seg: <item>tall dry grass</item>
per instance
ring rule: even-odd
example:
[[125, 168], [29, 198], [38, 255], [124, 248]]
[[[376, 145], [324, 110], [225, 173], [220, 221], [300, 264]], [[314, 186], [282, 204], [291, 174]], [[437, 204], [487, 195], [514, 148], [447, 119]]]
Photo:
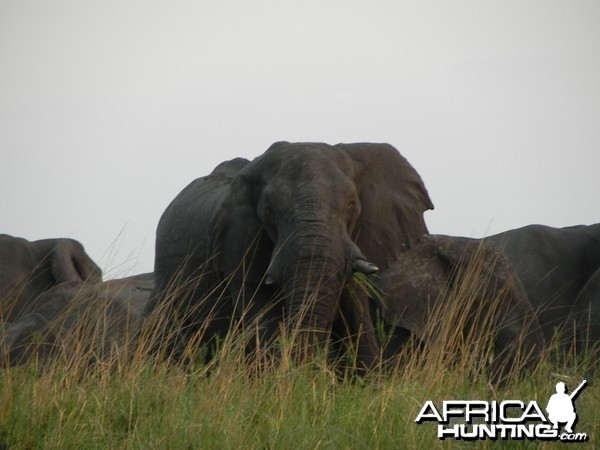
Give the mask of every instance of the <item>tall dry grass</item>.
[[[126, 320], [115, 328], [113, 306], [82, 298], [60, 314], [52, 326], [40, 332], [32, 344], [39, 346], [51, 335], [51, 353], [35, 352], [28, 364], [0, 370], [0, 447], [10, 448], [409, 448], [462, 446], [460, 442], [438, 441], [433, 428], [413, 422], [425, 400], [462, 399], [514, 399], [546, 401], [559, 378], [572, 386], [583, 378], [593, 380], [595, 366], [591, 360], [550, 346], [540, 351], [539, 364], [497, 386], [489, 381], [490, 361], [494, 360], [495, 321], [501, 312], [479, 301], [488, 283], [486, 266], [465, 264], [444, 292], [444, 303], [432, 310], [426, 344], [406, 345], [390, 370], [386, 364], [363, 378], [356, 378], [352, 366], [341, 370], [330, 360], [327, 347], [303, 360], [294, 357], [298, 341], [285, 325], [280, 339], [268, 347], [255, 346], [249, 355], [247, 343], [256, 337], [256, 328], [232, 323], [231, 331], [217, 342], [217, 354], [207, 362], [201, 343], [206, 330], [200, 327], [190, 335], [180, 359], [169, 358], [173, 348], [166, 343], [179, 332], [173, 320], [186, 320], [183, 314], [173, 315], [172, 302], [176, 302], [185, 286], [173, 284], [170, 297], [138, 327]], [[594, 440], [600, 431], [599, 390], [592, 382], [577, 402], [580, 419], [577, 428], [590, 434]], [[353, 279], [354, 289], [377, 296], [375, 287], [366, 278]], [[512, 443], [510, 447], [553, 447], [554, 443]], [[517, 348], [515, 367], [525, 366], [531, 355], [520, 355]], [[497, 443], [489, 441], [464, 446], [491, 447]], [[184, 314], [194, 314], [188, 307]]]
[[526, 293], [511, 268], [498, 252], [492, 250], [483, 243], [469, 242], [452, 266], [448, 277], [444, 280], [432, 280], [442, 285], [433, 287], [428, 294], [420, 287], [418, 298], [402, 298], [394, 294], [386, 301], [401, 301], [409, 313], [413, 303], [420, 302], [426, 306], [413, 306], [418, 310], [424, 310], [417, 321], [417, 329], [413, 329], [412, 339], [398, 359], [399, 370], [408, 375], [416, 370], [426, 373], [439, 374], [449, 370], [470, 379], [490, 378], [495, 382], [511, 382], [530, 372], [546, 350], [536, 312], [530, 306], [526, 299]]

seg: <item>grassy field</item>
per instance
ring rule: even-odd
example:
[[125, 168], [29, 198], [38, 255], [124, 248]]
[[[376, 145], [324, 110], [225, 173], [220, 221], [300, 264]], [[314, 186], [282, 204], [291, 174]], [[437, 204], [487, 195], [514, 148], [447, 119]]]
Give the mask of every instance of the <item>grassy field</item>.
[[[496, 388], [485, 381], [484, 375], [475, 380], [456, 370], [419, 364], [384, 375], [373, 375], [363, 379], [335, 374], [324, 362], [316, 360], [299, 368], [283, 364], [265, 370], [258, 376], [243, 366], [235, 354], [230, 354], [209, 365], [185, 370], [163, 363], [153, 363], [148, 359], [121, 364], [117, 361], [88, 368], [65, 368], [60, 362], [42, 368], [33, 363], [29, 366], [3, 370], [0, 374], [0, 443], [6, 448], [208, 448], [257, 449], [274, 448], [375, 449], [480, 447], [539, 448], [558, 448], [566, 444], [537, 441], [488, 441], [471, 442], [437, 439], [435, 423], [416, 424], [415, 419], [427, 399], [439, 404], [443, 400], [537, 400], [543, 409], [559, 378], [572, 388], [590, 373], [585, 361], [578, 363], [551, 364], [547, 361], [529, 375]], [[600, 388], [591, 381], [576, 401], [579, 420], [576, 431], [588, 433], [589, 441], [581, 446], [594, 449], [600, 430]]]
[[[555, 351], [545, 351], [538, 366], [508, 380], [500, 386], [490, 383], [484, 365], [473, 364], [486, 356], [474, 357], [474, 347], [451, 348], [446, 344], [454, 340], [450, 336], [442, 337], [421, 351], [406, 351], [394, 370], [376, 372], [360, 380], [350, 372], [342, 373], [318, 356], [300, 365], [291, 364], [284, 347], [279, 363], [256, 366], [245, 364], [235, 339], [225, 341], [219, 356], [207, 364], [192, 364], [185, 369], [147, 356], [154, 334], [141, 333], [136, 350], [116, 352], [90, 366], [90, 347], [73, 342], [50, 363], [33, 361], [27, 366], [0, 369], [0, 448], [121, 449], [377, 449], [478, 448], [600, 448], [600, 388], [594, 381], [594, 363], [590, 357], [566, 357]], [[437, 423], [414, 423], [427, 399], [438, 405], [444, 400], [535, 401], [544, 409], [557, 381], [564, 381], [571, 390], [583, 379], [589, 382], [575, 402], [579, 419], [575, 431], [588, 434], [588, 442], [576, 444], [535, 440], [497, 440], [469, 441], [437, 438]], [[455, 316], [449, 332], [455, 332], [461, 327]], [[478, 351], [487, 355], [484, 343]]]

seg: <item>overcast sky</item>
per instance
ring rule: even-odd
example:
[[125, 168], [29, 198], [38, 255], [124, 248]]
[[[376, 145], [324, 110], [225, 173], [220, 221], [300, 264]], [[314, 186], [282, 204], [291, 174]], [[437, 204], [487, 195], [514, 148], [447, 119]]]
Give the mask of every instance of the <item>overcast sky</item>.
[[240, 155], [252, 160], [277, 140], [337, 142], [390, 142], [411, 162], [423, 178], [436, 208], [425, 215], [430, 232], [478, 237], [533, 223], [562, 226], [600, 222], [600, 2], [595, 0], [437, 1], [174, 1], [48, 1], [0, 0], [0, 232], [28, 238], [69, 237], [80, 240], [108, 277], [151, 271], [153, 267], [155, 229], [160, 215], [177, 193], [194, 178], [208, 174], [217, 163]]

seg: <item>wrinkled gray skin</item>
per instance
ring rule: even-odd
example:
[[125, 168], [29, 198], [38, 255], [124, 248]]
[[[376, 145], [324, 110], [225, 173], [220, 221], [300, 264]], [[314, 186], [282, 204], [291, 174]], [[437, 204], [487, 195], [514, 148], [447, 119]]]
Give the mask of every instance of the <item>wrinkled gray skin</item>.
[[102, 276], [101, 270], [86, 253], [83, 247], [78, 241], [70, 239], [49, 239], [30, 241], [4, 234], [0, 234], [0, 315], [3, 321], [12, 321], [27, 313], [36, 302], [39, 295], [57, 285], [66, 282], [89, 281], [93, 282], [100, 281]]
[[[490, 367], [492, 379], [499, 382], [518, 367], [534, 363], [544, 347], [544, 338], [534, 311], [518, 278], [509, 262], [492, 246], [475, 239], [437, 235], [429, 235], [418, 245], [405, 252], [386, 270], [379, 274], [378, 284], [384, 295], [381, 317], [384, 322], [411, 333], [423, 342], [430, 342], [440, 330], [441, 324], [436, 314], [448, 314], [454, 306], [457, 315], [468, 317], [467, 324], [481, 323], [487, 314], [493, 315], [488, 318], [494, 325], [493, 329], [484, 324], [482, 332], [494, 332], [494, 359]], [[386, 358], [393, 358], [406, 342], [407, 333], [396, 332], [392, 337], [385, 350]], [[464, 301], [465, 297], [472, 301], [469, 308], [463, 303], [451, 303]], [[528, 355], [528, 359], [518, 359], [520, 355]], [[466, 334], [470, 331], [465, 328], [461, 331]]]
[[300, 317], [300, 327], [311, 342], [328, 340], [332, 330], [337, 337], [352, 336], [360, 365], [364, 368], [372, 367], [377, 354], [377, 345], [366, 297], [353, 302], [342, 288], [353, 270], [371, 274], [379, 268], [385, 269], [403, 251], [416, 244], [427, 231], [422, 212], [433, 207], [421, 178], [395, 148], [386, 144], [345, 144], [297, 143], [277, 142], [253, 161], [238, 159], [222, 163], [209, 175], [193, 181], [172, 202], [161, 217], [157, 230], [155, 267], [157, 300], [168, 298], [171, 283], [179, 287], [173, 306], [181, 316], [187, 314], [187, 328], [180, 337], [182, 345], [190, 333], [205, 326], [205, 341], [228, 330], [232, 320], [243, 318], [242, 323], [250, 327], [253, 320], [263, 314], [260, 325], [261, 338], [267, 341], [274, 336], [281, 317]]
[[70, 282], [59, 284], [40, 295], [32, 310], [12, 323], [5, 323], [2, 327], [0, 335], [0, 363], [6, 365], [25, 364], [34, 357], [44, 361], [61, 355], [67, 358], [74, 354], [85, 355], [83, 348], [89, 351], [90, 361], [108, 356], [112, 350], [121, 355], [125, 353], [125, 346], [132, 343], [132, 338], [139, 330], [154, 284], [152, 273], [101, 282]]
[[[582, 318], [577, 312], [591, 308], [596, 314], [599, 308], [597, 272], [600, 268], [600, 224], [586, 226], [582, 225], [563, 228], [556, 228], [540, 225], [532, 225], [508, 231], [486, 238], [486, 241], [496, 245], [512, 264], [524, 287], [531, 304], [536, 311], [546, 340], [550, 342], [558, 328], [568, 343], [574, 334], [573, 328], [583, 327], [587, 324], [574, 324], [572, 319]], [[589, 334], [597, 339], [599, 332], [598, 319], [594, 318], [594, 327]], [[571, 310], [576, 308], [570, 319]]]
[[573, 324], [575, 331], [575, 338], [578, 346], [581, 350], [594, 348], [600, 351], [600, 269], [598, 269], [589, 279], [579, 293], [571, 311], [567, 323]]

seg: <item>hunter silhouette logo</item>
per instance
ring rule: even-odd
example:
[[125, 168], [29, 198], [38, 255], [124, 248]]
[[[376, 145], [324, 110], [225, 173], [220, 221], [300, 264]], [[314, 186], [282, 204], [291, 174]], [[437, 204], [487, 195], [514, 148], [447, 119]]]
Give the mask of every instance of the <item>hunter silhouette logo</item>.
[[[575, 433], [573, 429], [578, 418], [573, 402], [588, 382], [584, 380], [571, 394], [567, 394], [566, 384], [562, 382], [556, 383], [556, 393], [550, 396], [545, 414], [535, 400], [524, 402], [520, 400], [491, 401], [471, 400], [444, 400], [439, 408], [430, 400], [426, 401], [415, 420], [418, 425], [426, 421], [433, 421], [438, 423], [437, 435], [440, 440], [451, 438], [459, 440], [511, 439], [518, 440], [558, 440], [567, 442], [572, 441], [587, 441], [588, 437], [586, 433]], [[564, 431], [560, 433], [560, 424], [564, 424]]]
[[559, 429], [559, 422], [566, 422], [565, 431], [568, 433], [572, 434], [573, 432], [572, 428], [578, 418], [574, 408], [573, 401], [586, 384], [588, 380], [584, 380], [570, 395], [566, 394], [566, 388], [565, 383], [560, 382], [556, 384], [556, 393], [550, 397], [546, 410], [548, 413], [548, 418], [553, 424], [553, 429]]

